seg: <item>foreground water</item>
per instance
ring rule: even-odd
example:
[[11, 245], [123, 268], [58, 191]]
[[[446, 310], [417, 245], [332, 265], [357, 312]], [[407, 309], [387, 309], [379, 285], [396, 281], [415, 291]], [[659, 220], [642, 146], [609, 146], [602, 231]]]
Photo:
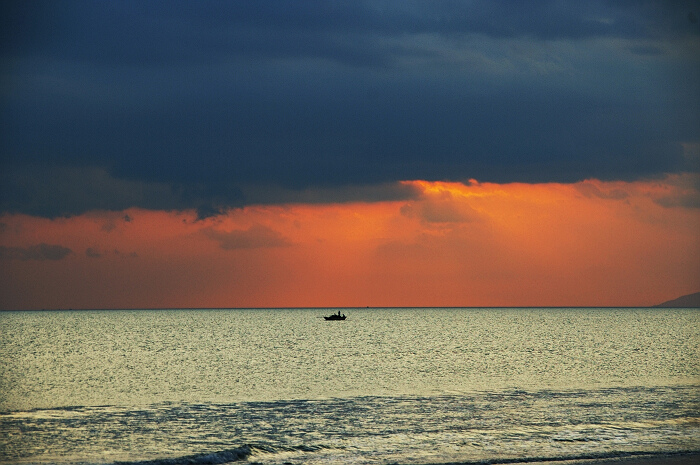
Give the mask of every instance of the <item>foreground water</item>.
[[279, 309], [271, 310], [211, 310], [55, 312], [0, 312], [0, 463], [224, 463], [234, 461], [272, 463], [419, 463], [525, 461], [700, 451], [700, 311], [696, 309], [346, 309], [347, 321], [327, 323], [321, 316], [332, 312], [316, 309]]

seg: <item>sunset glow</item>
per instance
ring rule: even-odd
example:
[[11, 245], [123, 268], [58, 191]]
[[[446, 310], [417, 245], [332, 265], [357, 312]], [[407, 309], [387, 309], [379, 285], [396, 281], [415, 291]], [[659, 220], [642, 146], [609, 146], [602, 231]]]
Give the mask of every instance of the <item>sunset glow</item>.
[[697, 178], [685, 175], [644, 182], [606, 182], [591, 180], [573, 184], [509, 184], [408, 181], [401, 183], [415, 190], [414, 198], [400, 201], [249, 206], [201, 220], [194, 211], [170, 212], [134, 208], [119, 212], [94, 212], [52, 220], [25, 215], [4, 215], [0, 237], [3, 292], [0, 304], [3, 309], [62, 308], [351, 306], [646, 306], [694, 291], [700, 281], [700, 252]]

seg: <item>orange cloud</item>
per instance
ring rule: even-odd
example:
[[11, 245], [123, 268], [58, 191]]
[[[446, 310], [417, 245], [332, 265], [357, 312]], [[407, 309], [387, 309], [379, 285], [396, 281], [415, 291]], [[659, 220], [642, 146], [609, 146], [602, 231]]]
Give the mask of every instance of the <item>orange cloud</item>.
[[11, 214], [0, 219], [0, 308], [282, 307], [287, 306], [632, 306], [649, 305], [698, 290], [700, 283], [700, 216], [697, 175], [678, 175], [661, 180], [629, 183], [589, 180], [573, 184], [507, 184], [406, 181], [401, 188], [415, 193], [412, 199], [380, 202], [254, 206], [231, 210], [224, 215], [200, 220], [195, 211], [173, 212], [132, 209], [116, 213], [98, 212], [54, 220]]

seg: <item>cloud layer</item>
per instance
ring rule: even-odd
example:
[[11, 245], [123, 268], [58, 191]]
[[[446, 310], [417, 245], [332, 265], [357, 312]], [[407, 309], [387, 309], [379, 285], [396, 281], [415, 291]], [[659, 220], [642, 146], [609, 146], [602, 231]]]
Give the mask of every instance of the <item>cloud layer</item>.
[[373, 187], [411, 179], [507, 182], [572, 182], [589, 178], [630, 180], [698, 169], [698, 160], [687, 155], [700, 141], [700, 27], [696, 2], [427, 1], [339, 2], [97, 2], [72, 2], [5, 2], [2, 44], [3, 79], [0, 112], [1, 211], [57, 216], [97, 209], [150, 208], [199, 209], [201, 219], [233, 207], [259, 202], [288, 202], [307, 192], [362, 186], [358, 200]]

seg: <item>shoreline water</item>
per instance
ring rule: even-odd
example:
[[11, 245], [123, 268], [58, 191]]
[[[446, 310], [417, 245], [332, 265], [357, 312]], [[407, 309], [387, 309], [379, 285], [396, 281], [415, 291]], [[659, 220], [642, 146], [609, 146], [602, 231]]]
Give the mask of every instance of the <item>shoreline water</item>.
[[544, 309], [514, 310], [422, 309], [354, 310], [345, 323], [328, 325], [317, 309], [297, 310], [72, 312], [1, 313], [0, 387], [0, 462], [72, 465], [86, 463], [148, 465], [246, 463], [312, 465], [347, 463], [466, 465], [534, 463], [548, 465], [683, 465], [700, 459], [700, 363], [697, 359], [700, 315], [697, 310], [600, 310]]
[[[557, 458], [548, 459], [543, 457], [504, 459], [497, 458], [472, 461], [444, 462], [429, 462], [421, 465], [519, 465], [523, 464], [538, 465], [692, 465], [700, 463], [700, 450], [695, 451], [683, 451], [675, 453], [660, 453], [656, 454], [643, 452], [636, 454], [591, 458], [573, 458], [569, 459]], [[134, 462], [116, 462], [112, 465], [172, 465], [181, 463], [194, 464], [225, 464], [246, 463], [250, 465], [266, 465], [266, 460], [258, 461], [255, 456], [251, 456], [251, 447], [246, 446], [233, 450], [211, 454], [185, 457]], [[284, 464], [294, 464], [303, 463], [291, 459]], [[392, 465], [404, 465], [400, 462], [388, 462]]]
[[[536, 465], [696, 465], [700, 463], [700, 450], [698, 451], [687, 451], [675, 453], [650, 454], [644, 453], [637, 455], [627, 455], [614, 457], [594, 458], [581, 458], [562, 460], [555, 459], [551, 460], [536, 458], [529, 460], [505, 460], [499, 459], [470, 462], [452, 462], [425, 464], [424, 465], [515, 465], [525, 464]], [[254, 464], [258, 462], [250, 462]]]
[[[692, 452], [684, 452], [672, 454], [668, 453], [660, 454], [642, 454], [634, 456], [626, 456], [603, 458], [586, 459], [567, 461], [529, 462], [537, 464], [563, 465], [567, 464], [574, 465], [688, 465], [700, 463], [700, 451], [694, 451]], [[515, 462], [516, 465], [525, 462]]]

